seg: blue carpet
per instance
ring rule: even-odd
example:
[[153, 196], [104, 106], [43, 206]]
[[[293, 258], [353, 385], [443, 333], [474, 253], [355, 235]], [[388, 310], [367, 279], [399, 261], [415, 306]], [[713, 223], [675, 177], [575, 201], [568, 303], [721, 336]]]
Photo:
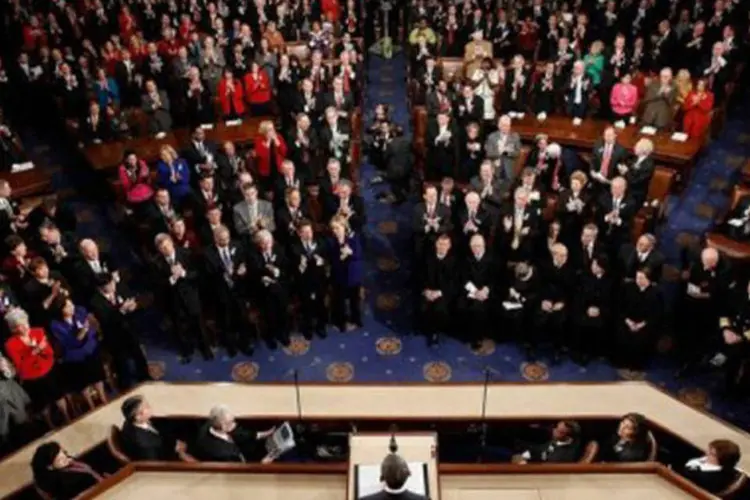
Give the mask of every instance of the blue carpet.
[[[329, 332], [328, 339], [309, 342], [295, 335], [290, 348], [272, 351], [261, 345], [251, 359], [242, 355], [230, 360], [221, 349], [216, 360], [209, 362], [197, 360], [188, 365], [181, 365], [165, 329], [166, 322], [152, 306], [142, 311], [141, 332], [155, 378], [185, 381], [277, 381], [291, 378], [291, 370], [298, 369], [302, 381], [361, 382], [480, 381], [485, 366], [497, 370], [497, 381], [602, 381], [646, 379], [666, 389], [686, 402], [711, 411], [743, 427], [750, 428], [750, 410], [746, 405], [724, 401], [712, 395], [720, 384], [717, 374], [676, 381], [673, 376], [675, 366], [664, 356], [660, 356], [646, 373], [618, 371], [606, 363], [595, 362], [583, 368], [568, 361], [554, 367], [542, 362], [527, 364], [516, 346], [485, 343], [476, 353], [457, 341], [447, 340], [429, 349], [422, 338], [411, 335], [412, 311], [411, 296], [406, 285], [410, 275], [410, 218], [414, 204], [406, 203], [399, 207], [378, 203], [368, 181], [374, 176], [374, 167], [366, 162], [361, 167], [362, 190], [367, 206], [368, 222], [365, 232], [368, 254], [364, 328], [348, 333]], [[681, 198], [671, 197], [668, 203], [669, 221], [658, 231], [661, 247], [672, 265], [679, 265], [679, 243], [697, 238], [712, 225], [711, 213], [727, 205], [727, 190], [717, 189], [721, 181], [730, 187], [737, 177], [736, 171], [750, 151], [750, 135], [743, 120], [730, 119], [720, 139], [713, 142], [700, 160], [693, 177]], [[86, 179], [77, 179], [71, 167], [55, 177], [56, 187], [69, 196], [77, 211], [81, 236], [94, 236], [124, 269], [123, 276], [127, 284], [138, 292], [146, 305], [153, 303], [153, 296], [138, 278], [143, 269], [130, 244], [118, 233], [111, 207], [91, 204], [75, 196], [71, 187]], [[369, 82], [365, 97], [366, 116], [379, 101], [391, 104], [396, 122], [409, 134], [410, 126], [406, 102], [405, 61], [401, 54], [391, 60], [371, 58], [368, 64]], [[62, 162], [54, 148], [42, 148], [41, 161], [51, 164]], [[667, 341], [661, 344], [662, 351], [669, 350]], [[743, 116], [744, 106], [735, 116]]]

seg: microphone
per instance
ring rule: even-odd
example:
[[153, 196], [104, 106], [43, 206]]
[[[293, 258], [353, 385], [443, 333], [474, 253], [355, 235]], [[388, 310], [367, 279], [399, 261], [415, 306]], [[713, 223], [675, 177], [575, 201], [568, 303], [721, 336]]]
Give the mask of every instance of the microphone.
[[299, 377], [300, 372], [308, 369], [320, 364], [321, 360], [318, 356], [313, 361], [301, 368], [292, 368], [288, 370], [282, 378], [284, 379], [292, 377], [295, 391], [297, 418], [295, 429], [298, 436], [298, 441], [302, 442], [304, 439], [303, 434], [305, 430], [301, 399], [301, 391]]
[[481, 416], [480, 448], [478, 456], [478, 461], [480, 464], [483, 460], [485, 455], [487, 442], [488, 426], [486, 419], [487, 402], [488, 394], [488, 389], [491, 376], [492, 375], [489, 367], [486, 367], [484, 371], [484, 381], [482, 405]]
[[389, 449], [390, 453], [394, 454], [398, 452], [398, 446], [395, 435], [395, 432], [391, 434], [391, 436], [388, 449]]

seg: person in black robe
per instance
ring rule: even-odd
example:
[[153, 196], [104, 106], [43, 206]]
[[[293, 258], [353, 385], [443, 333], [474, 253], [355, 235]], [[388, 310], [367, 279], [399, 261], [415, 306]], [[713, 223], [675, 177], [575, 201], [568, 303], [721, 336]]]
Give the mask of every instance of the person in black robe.
[[481, 234], [474, 234], [469, 241], [470, 253], [465, 260], [463, 272], [461, 273], [458, 305], [465, 327], [464, 340], [470, 342], [472, 348], [479, 348], [482, 340], [489, 332], [489, 321], [494, 297], [496, 276], [492, 257], [486, 252], [485, 239]]
[[326, 249], [325, 242], [315, 236], [312, 221], [304, 220], [297, 225], [297, 236], [291, 245], [291, 265], [295, 268], [294, 276], [295, 290], [300, 301], [300, 329], [306, 339], [310, 340], [314, 331], [321, 338], [327, 338], [326, 325], [328, 321], [328, 311], [325, 304], [328, 282], [326, 274]]
[[618, 271], [620, 280], [629, 281], [634, 281], [636, 273], [639, 268], [648, 267], [651, 271], [654, 281], [658, 281], [661, 276], [665, 258], [662, 253], [656, 249], [656, 237], [647, 233], [640, 236], [634, 245], [629, 243], [621, 246], [618, 257]]
[[37, 447], [32, 458], [31, 466], [36, 487], [53, 498], [64, 499], [70, 499], [75, 498], [86, 490], [95, 486], [103, 480], [103, 476], [89, 465], [72, 457], [63, 449], [59, 442], [45, 442]]
[[[538, 299], [538, 306], [534, 314], [532, 334], [532, 348], [537, 349], [543, 343], [551, 342], [555, 350], [553, 360], [556, 364], [561, 359], [562, 349], [566, 346], [565, 329], [566, 322], [571, 313], [572, 299], [575, 282], [575, 275], [572, 266], [568, 261], [568, 250], [562, 243], [556, 243], [551, 247], [552, 261], [543, 267], [541, 271], [541, 284]], [[532, 359], [535, 353], [530, 352]]]
[[186, 446], [184, 442], [172, 439], [156, 427], [152, 420], [152, 410], [150, 404], [141, 396], [137, 395], [126, 398], [121, 405], [121, 411], [124, 418], [124, 422], [118, 436], [118, 444], [127, 457], [131, 460], [157, 460], [161, 461], [181, 459], [186, 456]]
[[451, 329], [452, 319], [453, 302], [455, 297], [457, 284], [456, 275], [457, 268], [454, 257], [451, 253], [451, 240], [447, 234], [441, 234], [434, 243], [434, 252], [430, 252], [426, 257], [425, 269], [421, 289], [420, 319], [422, 330], [427, 338], [428, 346], [438, 343], [438, 334], [445, 333]]
[[269, 437], [275, 431], [275, 427], [263, 432], [252, 432], [238, 425], [234, 416], [226, 406], [219, 405], [211, 409], [208, 420], [205, 425], [201, 427], [191, 450], [198, 460], [213, 462], [251, 462], [260, 461], [264, 463], [271, 463], [279, 455], [271, 453], [266, 454], [263, 446], [259, 446], [259, 442]]
[[619, 316], [616, 336], [616, 364], [624, 368], [639, 370], [646, 367], [651, 356], [660, 324], [663, 307], [663, 301], [659, 290], [652, 283], [649, 269], [643, 268], [637, 272], [634, 282], [627, 283], [623, 286], [618, 303], [619, 311]]
[[162, 233], [155, 237], [155, 246], [158, 252], [153, 261], [154, 273], [162, 290], [162, 295], [165, 299], [168, 311], [174, 326], [178, 344], [183, 363], [189, 363], [196, 348], [200, 351], [205, 360], [210, 360], [214, 357], [209, 344], [202, 311], [202, 307], [198, 291], [198, 271], [187, 249], [176, 247], [170, 235]]
[[741, 457], [741, 450], [735, 442], [725, 439], [716, 439], [709, 443], [707, 455], [689, 460], [680, 472], [683, 476], [701, 488], [715, 495], [719, 495], [736, 481], [743, 472], [737, 470], [736, 467]]
[[722, 366], [725, 376], [725, 383], [724, 388], [728, 395], [742, 395], [748, 390], [748, 376], [746, 372], [746, 366], [750, 352], [750, 280], [746, 286], [737, 288], [734, 292], [719, 320], [719, 327], [721, 335], [721, 342], [720, 353], [725, 359]]
[[609, 262], [605, 254], [593, 257], [589, 269], [583, 271], [579, 278], [573, 302], [573, 323], [574, 339], [572, 345], [574, 352], [574, 359], [584, 365], [593, 357], [611, 354], [611, 347], [608, 334], [613, 312], [614, 284], [609, 272]]
[[532, 327], [534, 314], [538, 306], [538, 297], [541, 284], [541, 280], [537, 268], [527, 262], [519, 262], [514, 269], [507, 294], [502, 303], [501, 316], [510, 326], [508, 334], [509, 338], [496, 338], [496, 341], [513, 340], [522, 344], [526, 353], [530, 354], [532, 337], [528, 334]]

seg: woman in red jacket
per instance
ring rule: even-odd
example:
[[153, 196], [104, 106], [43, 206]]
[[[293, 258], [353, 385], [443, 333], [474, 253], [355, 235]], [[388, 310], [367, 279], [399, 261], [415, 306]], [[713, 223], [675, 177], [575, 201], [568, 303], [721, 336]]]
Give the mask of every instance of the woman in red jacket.
[[218, 89], [218, 94], [222, 111], [223, 119], [236, 119], [245, 114], [244, 97], [244, 90], [241, 82], [235, 78], [232, 69], [225, 69], [224, 74], [219, 82]]
[[246, 100], [249, 105], [250, 113], [254, 116], [260, 116], [272, 114], [270, 105], [272, 97], [272, 93], [269, 78], [266, 72], [256, 62], [252, 62], [250, 70], [245, 76], [244, 81]]
[[283, 138], [276, 132], [273, 123], [269, 120], [265, 120], [259, 126], [259, 133], [256, 137], [254, 143], [255, 162], [259, 179], [266, 189], [270, 189], [274, 180], [281, 172], [281, 165], [287, 154], [287, 147]]
[[711, 121], [711, 114], [714, 104], [714, 94], [707, 89], [706, 80], [702, 78], [697, 80], [695, 87], [687, 95], [683, 104], [684, 115], [683, 120], [683, 131], [690, 137], [701, 137], [709, 126]]
[[132, 151], [126, 151], [124, 161], [119, 167], [118, 174], [124, 195], [129, 207], [139, 213], [145, 213], [145, 210], [154, 193], [151, 183], [151, 174], [148, 166], [145, 161], [141, 159]]
[[5, 319], [12, 336], [5, 342], [5, 350], [15, 366], [19, 380], [30, 397], [32, 402], [43, 414], [48, 424], [53, 428], [50, 412], [50, 405], [54, 402], [67, 422], [70, 420], [67, 405], [60, 382], [54, 352], [42, 328], [30, 328], [28, 314], [22, 309], [16, 308], [10, 310], [6, 315]]

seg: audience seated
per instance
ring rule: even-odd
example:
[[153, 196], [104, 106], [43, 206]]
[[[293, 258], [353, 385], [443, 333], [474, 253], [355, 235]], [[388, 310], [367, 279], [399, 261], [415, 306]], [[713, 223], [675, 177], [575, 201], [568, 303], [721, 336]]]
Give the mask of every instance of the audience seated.
[[125, 399], [120, 407], [125, 420], [118, 436], [118, 443], [130, 460], [173, 460], [179, 458], [186, 462], [186, 444], [179, 440], [172, 440], [157, 429], [152, 421], [152, 412], [149, 402], [139, 396], [132, 396]]
[[688, 461], [681, 472], [688, 479], [700, 487], [713, 494], [720, 494], [736, 481], [740, 472], [735, 468], [741, 457], [741, 452], [736, 443], [725, 439], [716, 439], [709, 443], [707, 455]]
[[624, 416], [620, 422], [617, 432], [610, 445], [602, 449], [603, 460], [607, 462], [640, 462], [649, 460], [654, 451], [652, 448], [653, 441], [649, 439], [650, 434], [643, 415], [636, 413], [631, 413]]
[[580, 441], [581, 428], [577, 421], [560, 421], [553, 429], [550, 441], [541, 446], [535, 447], [524, 452], [521, 457], [524, 463], [572, 463], [578, 461], [582, 453], [582, 444]]
[[103, 481], [105, 477], [88, 464], [70, 456], [57, 442], [47, 442], [40, 445], [35, 451], [31, 465], [36, 486], [43, 492], [54, 498], [74, 498], [88, 489]]
[[278, 458], [278, 453], [266, 452], [265, 447], [260, 445], [261, 441], [273, 434], [275, 427], [265, 431], [253, 432], [239, 426], [228, 407], [222, 405], [212, 408], [206, 423], [200, 430], [195, 441], [194, 455], [198, 460], [216, 462], [246, 462], [259, 461], [263, 463], [269, 463]]

